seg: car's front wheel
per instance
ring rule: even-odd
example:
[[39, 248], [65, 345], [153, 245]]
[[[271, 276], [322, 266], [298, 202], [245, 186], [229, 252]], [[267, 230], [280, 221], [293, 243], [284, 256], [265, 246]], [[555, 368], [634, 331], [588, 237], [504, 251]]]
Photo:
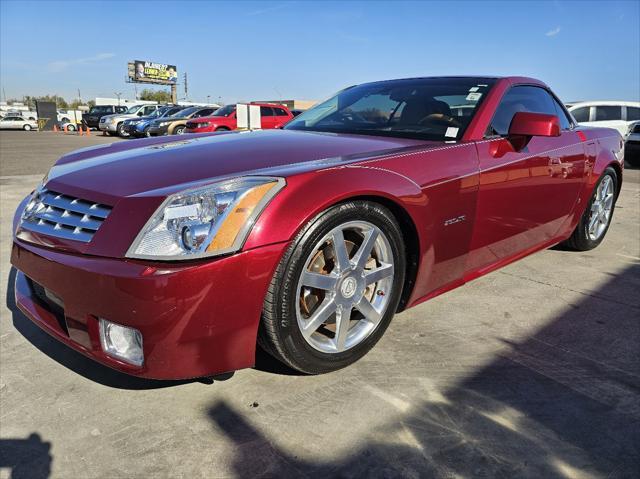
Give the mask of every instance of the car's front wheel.
[[185, 126], [177, 126], [174, 131], [174, 134], [179, 135], [181, 135], [185, 133]]
[[121, 123], [117, 126], [117, 134], [121, 137], [128, 137], [130, 136], [128, 132], [124, 130], [124, 125], [125, 124]]
[[400, 227], [391, 212], [380, 204], [363, 201], [353, 201], [332, 207], [311, 221], [296, 237], [282, 259], [272, 279], [264, 305], [258, 340], [263, 348], [294, 369], [310, 374], [330, 372], [344, 367], [356, 361], [369, 351], [382, 336], [397, 309], [404, 282], [405, 268], [405, 253]]
[[598, 246], [604, 238], [610, 225], [615, 205], [617, 192], [618, 178], [616, 172], [612, 167], [607, 167], [598, 180], [586, 209], [571, 237], [563, 245], [578, 251], [585, 251], [590, 250]]

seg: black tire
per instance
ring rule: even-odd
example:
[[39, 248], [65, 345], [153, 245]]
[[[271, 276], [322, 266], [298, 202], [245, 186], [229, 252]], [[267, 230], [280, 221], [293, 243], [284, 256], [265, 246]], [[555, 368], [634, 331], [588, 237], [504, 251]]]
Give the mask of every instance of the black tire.
[[[612, 222], [615, 205], [617, 199], [618, 185], [618, 178], [616, 172], [612, 167], [608, 167], [604, 171], [593, 189], [592, 195], [578, 224], [569, 239], [562, 243], [561, 246], [577, 251], [587, 251], [596, 248], [604, 239]], [[602, 234], [595, 240], [591, 238], [588, 231], [591, 214], [592, 206], [596, 198], [596, 194], [600, 185], [608, 176], [613, 182], [614, 197], [608, 222]]]
[[130, 136], [129, 133], [124, 130], [124, 123], [121, 123], [117, 125], [117, 130], [116, 132], [118, 136], [123, 137], [128, 137]]
[[230, 131], [230, 129], [226, 127], [220, 127], [215, 130], [217, 132]]
[[[334, 371], [350, 365], [366, 354], [383, 335], [397, 309], [404, 283], [406, 261], [404, 244], [400, 227], [392, 213], [380, 204], [364, 201], [352, 201], [329, 208], [307, 224], [292, 242], [281, 260], [271, 281], [263, 306], [263, 313], [258, 335], [258, 343], [265, 351], [292, 368], [306, 374], [319, 374]], [[389, 300], [383, 315], [376, 327], [366, 338], [351, 348], [341, 352], [327, 353], [315, 349], [303, 337], [298, 324], [296, 313], [298, 280], [306, 266], [306, 261], [319, 241], [333, 229], [349, 221], [365, 221], [377, 226], [389, 241], [394, 262], [394, 274]]]
[[180, 125], [174, 128], [173, 134], [178, 135], [180, 135], [184, 134], [186, 127], [182, 125]]
[[23, 130], [26, 131], [30, 131], [34, 128], [30, 127], [32, 126], [27, 124], [23, 126]]

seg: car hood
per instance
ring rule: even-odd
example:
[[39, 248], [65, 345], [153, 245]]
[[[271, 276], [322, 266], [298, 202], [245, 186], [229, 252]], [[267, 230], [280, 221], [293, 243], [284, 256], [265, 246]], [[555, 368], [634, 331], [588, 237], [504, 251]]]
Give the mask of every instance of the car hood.
[[238, 132], [172, 137], [161, 137], [95, 146], [63, 156], [49, 172], [47, 187], [51, 190], [66, 193], [90, 200], [113, 205], [121, 198], [135, 196], [164, 196], [186, 188], [244, 174], [263, 174], [285, 176], [298, 172], [302, 169], [318, 169], [338, 163], [355, 161], [373, 153], [438, 143], [408, 139], [285, 130], [266, 130], [262, 131]]

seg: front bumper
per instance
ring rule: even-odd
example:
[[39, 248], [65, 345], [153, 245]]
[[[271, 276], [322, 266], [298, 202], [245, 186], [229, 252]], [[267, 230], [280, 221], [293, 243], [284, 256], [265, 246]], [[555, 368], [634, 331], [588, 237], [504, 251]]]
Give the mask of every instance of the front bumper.
[[[55, 338], [90, 358], [119, 371], [142, 377], [160, 379], [180, 379], [206, 376], [253, 366], [255, 359], [256, 336], [264, 298], [273, 273], [286, 245], [282, 243], [267, 246], [212, 260], [193, 262], [189, 264], [158, 263], [102, 258], [64, 253], [14, 240], [10, 262], [18, 269], [15, 286], [16, 304], [35, 323]], [[138, 329], [143, 334], [144, 364], [138, 367], [106, 355], [100, 346], [98, 321], [100, 317], [116, 323]], [[43, 299], [43, 287], [53, 293], [62, 303], [61, 308]]]
[[168, 130], [168, 125], [166, 126], [150, 126], [148, 129], [148, 134], [151, 136], [159, 136], [166, 135]]
[[98, 129], [101, 131], [105, 131], [116, 132], [117, 130], [117, 124], [113, 123], [99, 123]]

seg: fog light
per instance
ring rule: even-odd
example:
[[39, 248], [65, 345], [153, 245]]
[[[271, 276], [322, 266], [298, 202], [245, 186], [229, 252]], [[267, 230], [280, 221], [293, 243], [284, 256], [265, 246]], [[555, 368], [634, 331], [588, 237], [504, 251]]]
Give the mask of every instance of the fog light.
[[136, 329], [119, 325], [101, 318], [99, 322], [100, 336], [101, 345], [105, 353], [109, 355], [123, 360], [134, 365], [141, 366], [144, 360], [142, 334]]

